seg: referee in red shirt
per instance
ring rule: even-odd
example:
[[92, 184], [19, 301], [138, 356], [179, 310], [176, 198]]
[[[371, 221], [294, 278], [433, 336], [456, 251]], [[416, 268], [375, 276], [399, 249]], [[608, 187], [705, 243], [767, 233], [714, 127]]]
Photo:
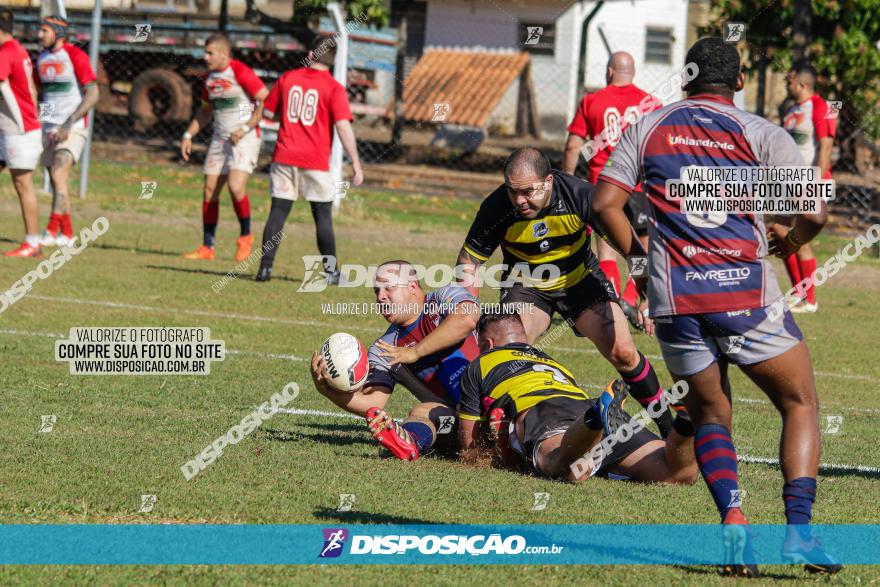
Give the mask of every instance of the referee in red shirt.
[[316, 226], [318, 250], [322, 256], [328, 284], [338, 284], [340, 274], [337, 269], [335, 239], [332, 222], [332, 204], [336, 190], [329, 166], [334, 127], [339, 136], [343, 147], [351, 162], [354, 174], [351, 183], [357, 187], [364, 179], [351, 122], [352, 118], [346, 89], [332, 77], [329, 71], [335, 60], [335, 41], [317, 36], [308, 55], [309, 66], [285, 72], [274, 85], [263, 105], [263, 117], [281, 121], [270, 173], [271, 210], [263, 234], [263, 255], [256, 281], [269, 281], [278, 245], [275, 236], [281, 233], [293, 204], [301, 195], [309, 202]]
[[[661, 102], [632, 83], [635, 73], [634, 59], [628, 52], [615, 52], [610, 57], [606, 73], [607, 87], [584, 96], [568, 128], [568, 137], [566, 142], [563, 169], [565, 173], [574, 175], [582, 148], [587, 140], [596, 139], [605, 133], [604, 140], [598, 141], [604, 146], [588, 160], [588, 182], [595, 185], [608, 158], [630, 121], [639, 120], [644, 112], [660, 108]], [[602, 239], [597, 239], [599, 265], [610, 281], [614, 284], [620, 298], [620, 304], [630, 322], [639, 329], [643, 328], [638, 318], [638, 295], [633, 281], [630, 277], [622, 294], [619, 271], [614, 250]], [[647, 249], [649, 207], [644, 193], [637, 189], [632, 194], [626, 208], [626, 212], [643, 245]]]

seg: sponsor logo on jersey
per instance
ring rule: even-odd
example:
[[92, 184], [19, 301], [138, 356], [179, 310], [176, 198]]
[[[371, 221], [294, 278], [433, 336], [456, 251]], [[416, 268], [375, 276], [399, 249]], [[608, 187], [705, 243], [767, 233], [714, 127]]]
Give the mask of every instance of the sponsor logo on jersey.
[[715, 270], [711, 270], [703, 272], [697, 271], [688, 271], [686, 274], [686, 281], [698, 281], [713, 280], [720, 284], [739, 282], [749, 277], [750, 273], [750, 267], [740, 268]]
[[539, 248], [541, 252], [546, 252], [550, 247], [550, 243], [545, 240], [540, 242]]
[[549, 229], [544, 221], [542, 221], [532, 225], [533, 237], [540, 238], [546, 235], [549, 231]]
[[737, 257], [741, 257], [742, 251], [739, 249], [717, 248], [711, 247], [707, 249], [702, 247], [691, 245], [685, 245], [682, 250], [683, 254], [688, 258], [691, 258], [699, 254], [705, 254], [710, 253], [718, 255]]
[[669, 134], [667, 137], [668, 144], [671, 146], [679, 145], [688, 146], [714, 148], [725, 150], [734, 150], [734, 145], [726, 142], [721, 142], [708, 139], [695, 139], [678, 135], [673, 135]]

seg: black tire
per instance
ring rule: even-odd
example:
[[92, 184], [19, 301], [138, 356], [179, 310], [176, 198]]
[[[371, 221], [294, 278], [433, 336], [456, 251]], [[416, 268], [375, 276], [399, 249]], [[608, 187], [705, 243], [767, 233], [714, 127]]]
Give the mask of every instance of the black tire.
[[144, 129], [149, 128], [159, 122], [179, 122], [189, 120], [192, 113], [192, 92], [190, 86], [181, 75], [171, 70], [159, 68], [155, 68], [145, 71], [137, 76], [133, 82], [128, 102], [129, 113], [135, 121], [137, 126]]

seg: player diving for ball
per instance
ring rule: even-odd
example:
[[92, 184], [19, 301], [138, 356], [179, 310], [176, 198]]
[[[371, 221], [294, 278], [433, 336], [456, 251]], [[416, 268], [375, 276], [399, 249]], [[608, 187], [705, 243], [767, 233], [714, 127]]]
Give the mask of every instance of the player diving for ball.
[[[466, 370], [461, 385], [458, 432], [461, 459], [471, 461], [483, 447], [488, 423], [496, 428], [505, 464], [512, 465], [511, 454], [505, 450], [508, 444], [533, 471], [543, 476], [577, 482], [611, 473], [637, 481], [673, 484], [694, 484], [698, 475], [693, 446], [693, 426], [682, 409], [673, 422], [673, 429], [664, 441], [635, 422], [622, 408], [626, 393], [619, 379], [610, 384], [598, 399], [591, 399], [576, 383], [570, 371], [527, 342], [526, 332], [519, 316], [513, 313], [486, 313], [480, 319], [477, 329], [480, 355]], [[597, 463], [586, 457], [606, 436], [614, 435], [620, 426], [628, 422], [633, 424], [633, 434], [613, 444]], [[511, 423], [509, 430], [499, 423]]]
[[[566, 319], [576, 336], [588, 338], [604, 358], [615, 368], [629, 388], [629, 393], [644, 407], [660, 397], [662, 392], [654, 367], [635, 345], [613, 284], [607, 279], [590, 247], [591, 207], [594, 187], [582, 179], [552, 169], [546, 155], [538, 149], [528, 147], [516, 150], [505, 161], [503, 168], [505, 182], [484, 200], [466, 237], [458, 258], [459, 274], [474, 296], [478, 294], [474, 279], [479, 266], [500, 246], [508, 271], [506, 278], [524, 263], [534, 275], [542, 265], [555, 266], [559, 271], [559, 279], [533, 279], [515, 284], [501, 291], [501, 303], [517, 306], [530, 345], [549, 327], [554, 311]], [[672, 418], [667, 411], [654, 419], [663, 437], [671, 432]], [[647, 320], [645, 327], [648, 334], [653, 334], [653, 325]]]
[[[317, 351], [312, 358], [312, 375], [317, 390], [338, 406], [352, 413], [365, 417], [373, 436], [395, 456], [403, 460], [415, 460], [441, 440], [445, 440], [438, 449], [454, 448], [455, 437], [455, 408], [459, 400], [461, 377], [468, 365], [479, 353], [474, 329], [479, 318], [479, 307], [474, 297], [463, 288], [456, 285], [449, 285], [427, 294], [422, 288], [411, 263], [401, 260], [386, 261], [377, 268], [374, 291], [383, 316], [390, 324], [386, 332], [369, 347], [369, 374], [362, 388], [352, 393], [337, 391], [330, 386], [325, 375], [326, 361]], [[395, 422], [384, 408], [397, 382], [407, 388], [419, 401], [402, 424]]]

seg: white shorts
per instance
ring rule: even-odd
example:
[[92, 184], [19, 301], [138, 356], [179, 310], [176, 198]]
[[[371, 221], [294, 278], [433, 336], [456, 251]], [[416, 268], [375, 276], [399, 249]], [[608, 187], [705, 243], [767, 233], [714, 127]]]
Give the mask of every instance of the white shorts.
[[39, 162], [43, 147], [41, 129], [36, 129], [23, 134], [16, 134], [0, 135], [0, 160], [4, 161], [7, 168], [19, 170], [34, 170]]
[[41, 165], [45, 167], [51, 167], [55, 153], [61, 150], [66, 150], [71, 153], [75, 162], [79, 161], [87, 141], [88, 133], [87, 128], [72, 128], [69, 132], [67, 139], [60, 143], [56, 142], [57, 135], [56, 128], [50, 127], [45, 127], [42, 141], [43, 147], [43, 151], [41, 159]]
[[334, 198], [335, 188], [331, 172], [301, 168], [277, 163], [272, 163], [270, 167], [270, 197], [296, 201], [301, 193], [308, 202], [332, 202]]
[[203, 168], [204, 175], [223, 175], [228, 174], [230, 170], [240, 170], [249, 174], [253, 172], [257, 165], [260, 152], [261, 139], [254, 130], [246, 134], [234, 147], [227, 139], [214, 136], [210, 143]]

